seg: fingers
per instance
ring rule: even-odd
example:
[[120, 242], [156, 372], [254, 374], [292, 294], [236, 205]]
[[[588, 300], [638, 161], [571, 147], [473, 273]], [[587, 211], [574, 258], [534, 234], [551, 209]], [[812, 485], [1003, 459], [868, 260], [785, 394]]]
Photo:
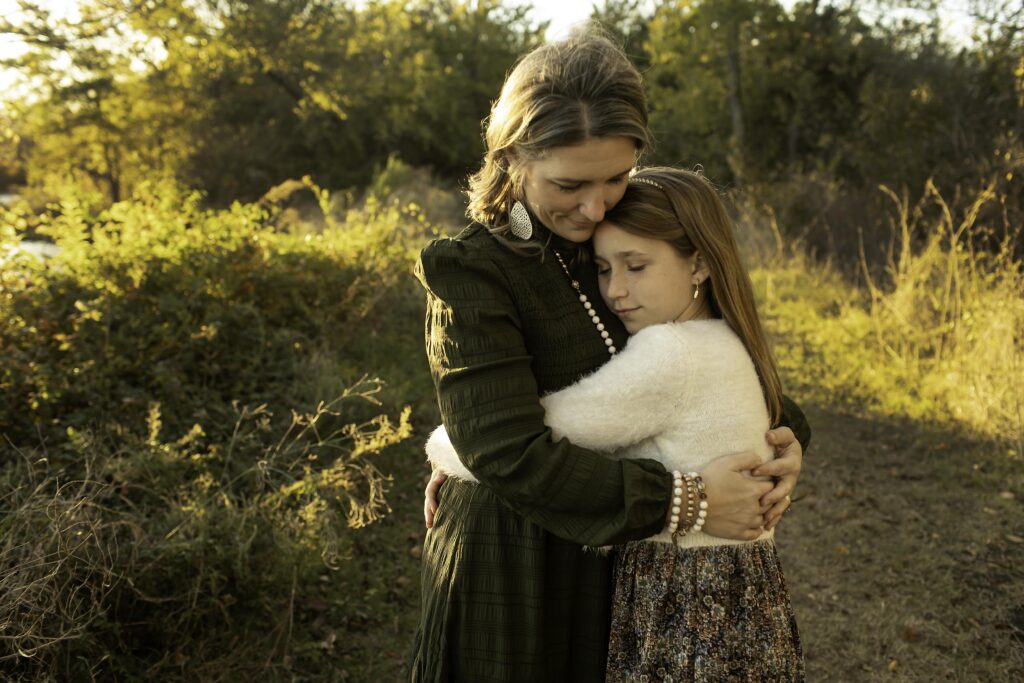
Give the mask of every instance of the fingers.
[[781, 478], [769, 492], [761, 497], [760, 501], [762, 506], [771, 506], [788, 497], [793, 493], [795, 486], [797, 480], [795, 476]]
[[789, 427], [780, 427], [766, 432], [766, 439], [770, 445], [778, 447], [785, 447], [796, 440], [795, 435]]
[[802, 465], [802, 448], [798, 442], [794, 441], [788, 446], [774, 459], [759, 466], [752, 470], [753, 476], [770, 476], [774, 477], [799, 476]]
[[437, 508], [436, 504], [431, 503], [429, 500], [425, 500], [424, 505], [424, 515], [425, 527], [428, 529], [432, 529], [434, 518]]
[[777, 526], [783, 515], [790, 507], [792, 503], [791, 497], [787, 495], [781, 500], [777, 502], [765, 516], [766, 522], [765, 529], [770, 530]]
[[432, 528], [435, 514], [438, 506], [437, 499], [437, 495], [443, 483], [447, 480], [447, 476], [439, 471], [435, 471], [432, 476], [425, 489], [424, 496], [424, 515], [425, 525], [427, 529]]
[[781, 457], [761, 465], [752, 471], [753, 476], [783, 477], [797, 474], [800, 468], [800, 464], [796, 459]]
[[721, 456], [715, 460], [722, 460], [730, 470], [738, 472], [752, 469], [760, 465], [762, 461], [759, 456], [751, 452], [745, 452]]

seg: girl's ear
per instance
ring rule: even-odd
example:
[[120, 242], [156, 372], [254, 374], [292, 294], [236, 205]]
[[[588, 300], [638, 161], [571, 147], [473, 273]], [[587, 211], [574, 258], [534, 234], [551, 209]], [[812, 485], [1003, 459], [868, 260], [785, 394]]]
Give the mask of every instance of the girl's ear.
[[701, 253], [698, 250], [694, 262], [693, 283], [698, 284], [702, 283], [710, 276], [710, 272]]

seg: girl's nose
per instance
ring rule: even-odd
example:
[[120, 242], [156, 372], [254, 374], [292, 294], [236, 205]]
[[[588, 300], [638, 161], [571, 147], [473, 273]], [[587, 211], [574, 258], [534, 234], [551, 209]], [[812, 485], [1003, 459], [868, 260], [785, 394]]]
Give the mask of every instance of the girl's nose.
[[607, 282], [607, 297], [612, 300], [616, 300], [624, 298], [628, 292], [625, 283], [625, 277], [614, 270], [609, 275]]

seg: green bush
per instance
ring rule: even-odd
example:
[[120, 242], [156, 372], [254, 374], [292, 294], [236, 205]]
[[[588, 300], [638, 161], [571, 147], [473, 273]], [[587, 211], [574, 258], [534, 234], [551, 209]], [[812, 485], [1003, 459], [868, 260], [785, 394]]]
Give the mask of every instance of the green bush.
[[[258, 206], [236, 204], [224, 211], [203, 210], [200, 195], [155, 185], [135, 199], [95, 213], [82, 198], [66, 200], [40, 220], [8, 212], [2, 217], [8, 247], [29, 227], [53, 240], [62, 251], [45, 264], [8, 249], [0, 284], [0, 396], [2, 522], [0, 526], [0, 624], [4, 624], [0, 671], [14, 680], [236, 680], [247, 673], [276, 672], [285, 678], [321, 667], [316, 639], [304, 630], [303, 609], [322, 599], [338, 568], [352, 552], [350, 529], [367, 525], [386, 513], [389, 479], [371, 462], [374, 455], [411, 435], [410, 410], [387, 400], [383, 381], [363, 375], [371, 347], [392, 351], [409, 343], [408, 323], [422, 304], [410, 271], [415, 253], [432, 230], [415, 210], [373, 198], [316, 234], [275, 233], [272, 216]], [[326, 193], [314, 187], [320, 201], [330, 203]]]

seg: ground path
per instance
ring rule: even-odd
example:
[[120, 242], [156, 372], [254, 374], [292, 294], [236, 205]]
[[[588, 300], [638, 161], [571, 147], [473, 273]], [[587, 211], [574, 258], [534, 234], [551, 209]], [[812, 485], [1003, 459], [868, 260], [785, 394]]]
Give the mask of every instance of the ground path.
[[1022, 681], [1024, 675], [1024, 497], [1021, 455], [1006, 448], [912, 423], [863, 419], [812, 409], [808, 416], [815, 430], [794, 508], [779, 532], [779, 544], [804, 640], [809, 681]]
[[[779, 527], [778, 540], [804, 642], [809, 681], [827, 683], [871, 681], [945, 681], [1014, 682], [1024, 680], [1024, 466], [1020, 453], [941, 428], [851, 416], [811, 407], [807, 413], [815, 432], [793, 509]], [[344, 610], [345, 620], [336, 624], [341, 681], [398, 681], [418, 610], [419, 580], [415, 548], [421, 541], [421, 478], [426, 469], [417, 450], [421, 437], [406, 450], [394, 449], [379, 462], [383, 470], [395, 473], [395, 485], [389, 495], [395, 513], [386, 521], [358, 534], [363, 552], [353, 558], [347, 580], [359, 580], [362, 590]]]

